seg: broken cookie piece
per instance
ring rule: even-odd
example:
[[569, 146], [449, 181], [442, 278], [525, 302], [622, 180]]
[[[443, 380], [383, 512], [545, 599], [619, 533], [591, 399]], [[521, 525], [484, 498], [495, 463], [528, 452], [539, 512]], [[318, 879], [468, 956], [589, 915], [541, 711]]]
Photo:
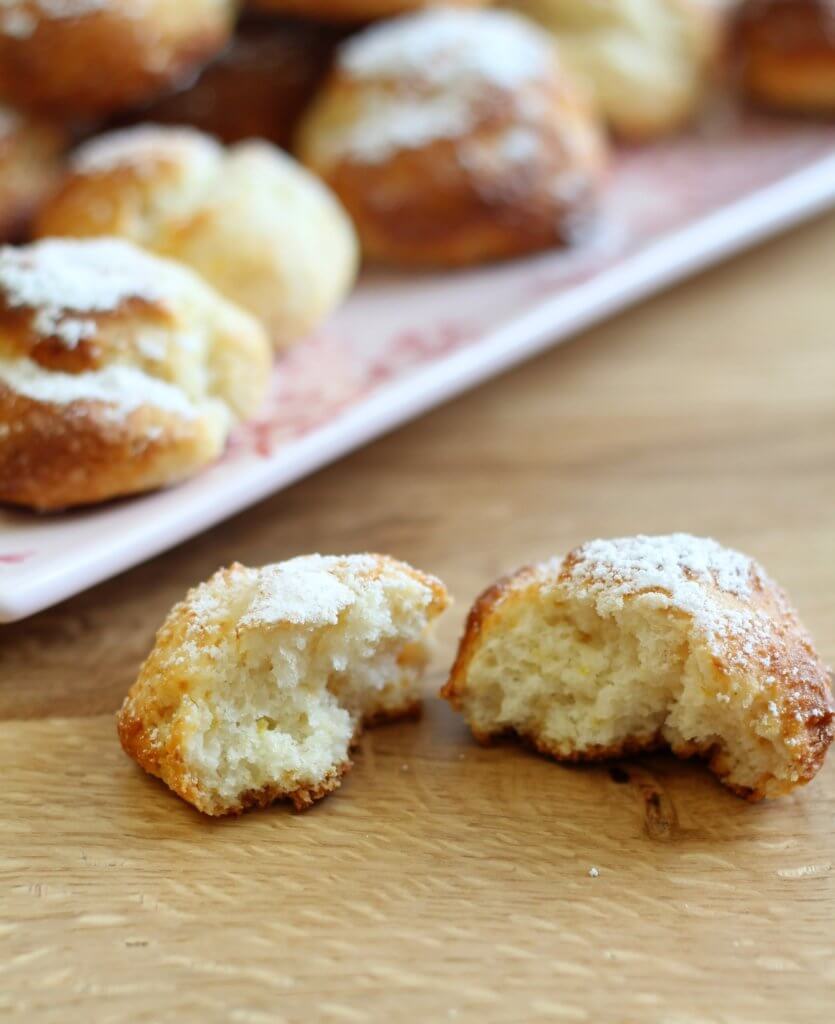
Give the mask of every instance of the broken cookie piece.
[[454, 667], [441, 694], [463, 713], [478, 740], [512, 732], [558, 760], [587, 762], [666, 746], [680, 757], [702, 756], [727, 788], [752, 800], [780, 796], [811, 780], [820, 768], [835, 731], [827, 672], [783, 592], [752, 559], [710, 540], [676, 534], [591, 541], [563, 557], [519, 571], [485, 591], [472, 608]]
[[388, 556], [366, 554], [341, 557], [310, 555], [256, 569], [233, 564], [197, 587], [172, 609], [117, 718], [122, 748], [148, 772], [161, 778], [174, 792], [208, 815], [225, 815], [287, 798], [300, 810], [335, 789], [351, 766], [350, 752], [363, 726], [415, 713], [421, 704], [421, 680], [432, 623], [449, 603], [442, 582]]

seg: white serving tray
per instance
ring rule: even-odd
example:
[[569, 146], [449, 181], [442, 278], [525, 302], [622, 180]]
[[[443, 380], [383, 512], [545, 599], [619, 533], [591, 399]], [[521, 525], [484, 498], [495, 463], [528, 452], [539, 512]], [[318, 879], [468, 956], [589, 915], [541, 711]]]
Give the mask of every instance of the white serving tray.
[[424, 276], [368, 276], [346, 306], [322, 331], [299, 346], [276, 368], [271, 400], [259, 419], [238, 431], [222, 461], [189, 482], [168, 490], [83, 511], [51, 516], [0, 510], [0, 623], [28, 616], [179, 543], [434, 406], [679, 279], [835, 204], [835, 127], [779, 124], [748, 120], [621, 155], [612, 175], [599, 227], [578, 248], [476, 270]]

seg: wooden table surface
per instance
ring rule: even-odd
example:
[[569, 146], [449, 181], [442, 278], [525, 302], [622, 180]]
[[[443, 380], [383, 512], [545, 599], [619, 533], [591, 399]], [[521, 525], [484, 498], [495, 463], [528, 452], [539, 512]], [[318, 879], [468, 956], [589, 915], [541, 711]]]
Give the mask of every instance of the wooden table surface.
[[[835, 754], [811, 787], [779, 803], [750, 806], [727, 793], [699, 766], [659, 756], [626, 764], [626, 772], [560, 767], [512, 745], [480, 750], [453, 713], [435, 697], [470, 599], [500, 572], [599, 535], [682, 530], [711, 535], [759, 557], [793, 595], [826, 660], [835, 661], [835, 220], [830, 216], [657, 298], [411, 425], [170, 553], [24, 623], [0, 628], [0, 1017], [30, 1022], [182, 1020], [346, 1024], [384, 1021], [529, 1022], [830, 1022], [835, 991]], [[119, 750], [112, 717], [168, 607], [192, 584], [233, 559], [256, 564], [311, 551], [346, 552], [367, 549], [392, 552], [442, 576], [458, 600], [445, 625], [423, 720], [368, 733], [344, 788], [304, 815], [280, 806], [235, 820], [207, 821], [136, 768]]]

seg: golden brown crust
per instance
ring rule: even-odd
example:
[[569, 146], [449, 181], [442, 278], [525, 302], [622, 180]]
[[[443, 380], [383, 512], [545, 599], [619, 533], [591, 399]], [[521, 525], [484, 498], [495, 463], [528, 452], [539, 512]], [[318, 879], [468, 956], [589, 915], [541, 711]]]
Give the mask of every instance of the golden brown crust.
[[0, 426], [7, 430], [0, 442], [0, 502], [50, 512], [143, 492], [179, 482], [222, 454], [225, 437], [202, 418], [191, 420], [145, 405], [116, 421], [106, 403], [90, 401], [76, 402], [66, 407], [33, 400], [17, 394], [0, 382]]
[[111, 0], [101, 5], [78, 5], [79, 11], [75, 16], [53, 14], [37, 0], [19, 0], [0, 9], [0, 98], [58, 116], [101, 116], [142, 102], [184, 77], [221, 48], [230, 36], [236, 0], [148, 0], [139, 8], [130, 0]]
[[340, 787], [343, 779], [353, 767], [353, 762], [347, 761], [337, 768], [331, 771], [321, 783], [315, 786], [298, 789], [289, 794], [270, 792], [270, 787], [266, 787], [262, 794], [262, 798], [257, 803], [242, 801], [240, 811], [255, 806], [266, 807], [280, 798], [290, 799], [296, 811], [303, 811], [308, 809], [315, 803]]
[[490, 0], [249, 0], [248, 8], [264, 13], [283, 14], [336, 23], [356, 23], [391, 17], [407, 12], [434, 6], [455, 7], [477, 7], [486, 5]]
[[[328, 772], [319, 784], [303, 786], [290, 790], [277, 786], [267, 785], [258, 790], [244, 792], [234, 806], [214, 807], [206, 802], [204, 794], [196, 788], [186, 772], [171, 774], [171, 761], [166, 765], [165, 782], [179, 795], [203, 812], [213, 816], [237, 816], [251, 809], [268, 807], [279, 801], [290, 801], [297, 812], [308, 810], [317, 802], [339, 788], [344, 778], [354, 768], [354, 762], [348, 759]], [[158, 756], [147, 741], [141, 724], [125, 716], [124, 724], [121, 717], [116, 721], [122, 749], [148, 773], [157, 777], [162, 777]], [[416, 719], [422, 715], [422, 702], [406, 702], [398, 708], [387, 708], [365, 717], [355, 732], [351, 744], [351, 750], [358, 745], [364, 731], [406, 719]]]
[[[298, 601], [299, 590], [290, 577], [275, 585], [288, 588], [295, 595], [292, 620], [258, 619], [254, 597], [261, 581], [269, 585], [271, 571], [300, 572], [302, 582], [312, 566], [332, 574], [336, 579], [359, 581], [361, 590], [387, 576], [400, 586], [408, 578], [432, 592], [427, 604], [422, 606], [428, 624], [445, 609], [450, 599], [441, 581], [387, 555], [370, 554], [355, 556], [333, 557], [308, 556], [255, 571], [237, 563], [217, 571], [209, 581], [195, 588], [173, 608], [157, 633], [154, 646], [116, 717], [121, 746], [145, 771], [162, 779], [175, 793], [209, 815], [238, 814], [250, 807], [265, 806], [277, 799], [288, 799], [301, 811], [336, 788], [352, 764], [350, 756], [334, 766], [316, 783], [290, 788], [272, 784], [242, 793], [235, 799], [221, 798], [212, 786], [189, 770], [184, 754], [194, 729], [180, 711], [206, 702], [200, 695], [205, 667], [197, 661], [205, 650], [215, 650], [242, 629], [269, 630], [280, 624], [314, 629], [339, 628], [332, 622], [324, 627], [316, 617], [320, 592], [306, 593], [307, 607]], [[423, 706], [412, 685], [392, 678], [382, 690], [344, 692], [331, 677], [326, 686], [348, 717], [351, 730], [348, 753], [357, 745], [364, 729], [419, 715]], [[416, 644], [404, 644], [395, 663], [402, 668], [418, 668], [424, 662]], [[270, 616], [275, 616], [275, 605], [269, 601]]]
[[216, 812], [206, 811], [203, 807], [199, 809], [214, 816], [238, 816], [251, 809], [266, 808], [279, 801], [284, 800], [291, 802], [295, 810], [299, 812], [310, 809], [314, 804], [341, 786], [342, 780], [350, 771], [353, 766], [353, 762], [347, 761], [342, 765], [331, 771], [321, 783], [315, 786], [303, 787], [290, 791], [273, 786], [266, 786], [259, 790], [243, 794], [237, 806], [224, 808]]
[[69, 134], [64, 128], [54, 123], [26, 115], [0, 105], [0, 242], [16, 241], [22, 238], [32, 214], [55, 183], [60, 173], [63, 155], [69, 144]]
[[[88, 335], [67, 340], [61, 336], [60, 322], [54, 323], [55, 331], [40, 329], [38, 322], [39, 307], [34, 304], [25, 305], [11, 297], [3, 285], [0, 270], [0, 357], [24, 356], [45, 370], [75, 373], [99, 370], [115, 360], [141, 357], [141, 349], [137, 342], [138, 332], [143, 328], [163, 331], [176, 329], [177, 317], [173, 309], [160, 295], [142, 292], [142, 283], [137, 280], [136, 294], [120, 296], [111, 309], [87, 310], [77, 316], [96, 326]], [[84, 245], [78, 248], [71, 243], [65, 243], [64, 252], [66, 262], [84, 259]], [[37, 246], [6, 250], [12, 259], [15, 254], [31, 253], [33, 258], [30, 264], [35, 266], [41, 257]], [[157, 264], [158, 272], [169, 265], [161, 262]], [[0, 249], [0, 266], [4, 253]]]
[[[229, 429], [238, 416], [257, 407], [265, 392], [271, 347], [258, 323], [219, 297], [185, 269], [157, 259], [121, 242], [49, 242], [34, 246], [0, 251], [0, 501], [49, 512], [178, 483], [221, 455]], [[104, 283], [107, 271], [114, 271], [115, 284]]]
[[[477, 597], [468, 614], [449, 677], [441, 689], [440, 696], [449, 702], [457, 710], [461, 709], [460, 699], [465, 692], [468, 668], [478, 649], [482, 634], [488, 627], [493, 613], [498, 604], [525, 590], [528, 584], [534, 583], [537, 577], [536, 567], [528, 564], [515, 572], [501, 577], [487, 588]], [[479, 741], [485, 741], [490, 734], [474, 734]]]
[[[504, 259], [558, 245], [570, 244], [594, 209], [605, 168], [605, 149], [598, 127], [573, 85], [561, 72], [547, 38], [532, 26], [523, 28], [547, 53], [547, 68], [510, 86], [486, 75], [463, 86], [455, 80], [438, 91], [412, 71], [399, 77], [356, 75], [347, 59], [339, 61], [301, 126], [296, 147], [302, 160], [329, 183], [354, 219], [365, 255], [370, 261], [408, 267], [459, 266]], [[361, 43], [375, 43], [372, 33], [348, 41], [352, 52], [360, 52]], [[439, 128], [437, 138], [425, 126], [452, 122], [456, 129]], [[498, 14], [475, 12], [473, 21], [497, 19]]]
[[666, 745], [660, 734], [655, 733], [640, 737], [629, 737], [621, 742], [607, 745], [594, 744], [584, 747], [583, 751], [566, 750], [545, 740], [540, 736], [509, 728], [500, 731], [484, 732], [473, 728], [472, 733], [475, 740], [483, 746], [490, 746], [505, 738], [513, 737], [521, 741], [539, 753], [550, 757], [560, 762], [577, 764], [611, 760], [663, 749]]
[[[471, 143], [474, 150], [482, 141], [488, 154], [482, 167], [461, 162], [459, 143], [441, 139], [419, 150], [399, 153], [380, 166], [343, 162], [326, 177], [357, 225], [365, 257], [371, 262], [405, 267], [457, 267], [506, 259], [574, 242], [591, 216], [598, 187], [592, 175], [572, 196], [569, 204], [548, 192], [559, 144], [554, 139], [554, 150], [544, 152], [542, 162], [519, 167], [491, 165], [489, 152], [493, 139], [507, 129], [497, 125], [495, 131], [486, 131]], [[557, 136], [560, 124], [556, 118], [552, 125]]]
[[96, 136], [73, 153], [63, 176], [36, 216], [33, 231], [35, 237], [96, 237], [104, 235], [127, 238], [150, 249], [157, 248], [160, 234], [174, 226], [181, 230], [187, 225], [186, 206], [206, 203], [206, 192], [215, 184], [224, 156], [224, 150], [210, 137], [190, 129], [157, 129], [153, 126], [141, 125], [125, 130]]
[[[727, 628], [716, 637], [709, 638], [687, 604], [676, 607], [675, 593], [653, 583], [649, 590], [631, 588], [630, 580], [609, 572], [607, 586], [623, 586], [626, 601], [654, 593], [671, 600], [670, 613], [694, 620], [691, 643], [708, 644], [715, 673], [729, 683], [741, 673], [755, 679], [763, 702], [767, 701], [778, 716], [780, 740], [792, 751], [792, 778], [782, 780], [766, 775], [753, 786], [737, 786], [729, 779], [732, 763], [721, 743], [667, 742], [657, 733], [629, 737], [611, 746], [589, 745], [579, 749], [554, 744], [538, 733], [499, 728], [494, 732], [473, 730], [480, 743], [513, 732], [541, 752], [561, 761], [596, 761], [668, 746], [678, 758], [701, 757], [728, 788], [752, 802], [787, 792], [810, 781], [820, 769], [835, 735], [835, 707], [828, 672], [784, 592], [751, 560], [744, 599], [722, 587], [720, 581], [706, 582], [693, 575], [704, 586], [705, 596], [733, 624], [742, 611], [741, 628]], [[533, 600], [543, 586], [574, 596], [584, 584], [600, 585], [599, 569], [591, 565], [586, 545], [574, 549], [558, 563], [528, 566], [498, 580], [477, 598], [469, 614], [450, 675], [439, 694], [458, 710], [465, 708], [469, 668], [480, 647], [482, 637], [496, 626], [498, 609], [507, 610], [509, 604]]]
[[279, 149], [263, 141], [249, 140], [226, 149], [211, 137], [194, 129], [144, 125], [98, 136], [77, 150], [61, 183], [41, 209], [33, 229], [38, 237], [91, 237], [114, 234], [191, 267], [223, 295], [262, 321], [277, 349], [285, 349], [307, 336], [345, 297], [355, 281], [359, 249], [352, 224], [339, 202], [320, 180]]
[[829, 0], [748, 0], [741, 8], [736, 18], [735, 48], [743, 88], [752, 101], [777, 111], [811, 115], [835, 116], [835, 4]]
[[255, 137], [265, 139], [289, 149], [299, 119], [328, 70], [335, 45], [343, 33], [310, 23], [252, 19], [239, 27], [229, 45], [190, 82], [181, 89], [161, 97], [123, 121], [127, 123], [147, 122], [193, 126], [229, 144]]
[[[183, 765], [181, 752], [177, 744], [171, 741], [162, 749], [152, 740], [151, 731], [141, 719], [134, 715], [126, 703], [117, 717], [117, 731], [122, 749], [147, 773], [162, 780], [174, 792], [201, 812], [213, 817], [238, 816], [250, 809], [268, 807], [277, 801], [286, 800], [292, 803], [296, 811], [303, 811], [341, 786], [342, 780], [352, 769], [354, 763], [349, 759], [329, 770], [319, 783], [290, 789], [275, 785], [267, 785], [259, 789], [244, 792], [234, 804], [213, 802]], [[361, 734], [361, 728], [355, 733], [351, 746], [355, 746]]]
[[[759, 786], [751, 787], [736, 785], [728, 776], [726, 756], [716, 744], [683, 744], [670, 745], [658, 732], [642, 737], [631, 737], [620, 743], [606, 745], [593, 745], [584, 747], [582, 751], [566, 750], [548, 742], [540, 736], [511, 729], [493, 733], [484, 733], [474, 729], [472, 733], [475, 740], [483, 746], [490, 746], [506, 737], [514, 737], [535, 751], [560, 763], [573, 764], [595, 763], [667, 750], [680, 760], [698, 758], [706, 762], [708, 768], [732, 793], [752, 803], [777, 795], [771, 784], [773, 780], [764, 777]], [[820, 768], [820, 763], [811, 761], [807, 767], [812, 773], [798, 784], [803, 784], [811, 780]], [[790, 792], [795, 785], [785, 787], [784, 793]]]
[[[235, 816], [253, 808], [264, 808], [280, 800], [290, 800], [297, 812], [308, 809], [315, 803], [340, 787], [342, 780], [353, 768], [353, 761], [349, 759], [329, 771], [320, 783], [288, 790], [279, 786], [269, 785], [258, 790], [244, 792], [235, 804], [221, 806], [212, 804], [182, 764], [181, 756], [177, 745], [169, 743], [163, 750], [152, 739], [152, 731], [141, 718], [134, 714], [131, 706], [126, 703], [117, 717], [117, 730], [122, 748], [144, 771], [163, 780], [177, 794], [202, 812], [212, 816]], [[365, 717], [358, 726], [351, 741], [351, 749], [356, 747], [364, 731], [406, 719], [416, 719], [422, 715], [422, 701], [408, 701], [398, 707], [380, 709]]]
[[413, 720], [421, 717], [423, 712], [423, 704], [421, 700], [406, 700], [401, 705], [378, 709], [364, 717], [362, 725], [363, 729], [375, 728], [405, 719]]

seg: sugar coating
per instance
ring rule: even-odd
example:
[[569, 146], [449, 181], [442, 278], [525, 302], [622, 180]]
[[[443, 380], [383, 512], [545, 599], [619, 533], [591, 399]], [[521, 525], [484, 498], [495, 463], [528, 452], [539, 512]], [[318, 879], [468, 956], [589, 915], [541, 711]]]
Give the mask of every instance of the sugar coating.
[[353, 601], [353, 591], [339, 580], [323, 565], [314, 563], [301, 565], [270, 565], [261, 570], [258, 577], [255, 595], [248, 610], [241, 619], [241, 624], [245, 626], [278, 624], [283, 623], [322, 626], [336, 623], [340, 613]]
[[323, 147], [337, 158], [344, 154], [350, 154], [351, 158], [364, 163], [382, 162], [392, 154], [407, 149], [417, 149], [440, 139], [455, 139], [465, 135], [473, 125], [474, 115], [470, 98], [462, 95], [439, 95], [416, 98], [374, 93], [363, 100], [355, 120], [334, 132], [323, 141]]
[[523, 163], [533, 158], [540, 148], [541, 142], [537, 134], [529, 128], [522, 126], [514, 126], [505, 132], [499, 139], [498, 151], [501, 158], [509, 162]]
[[[336, 624], [341, 613], [355, 601], [358, 591], [371, 585], [372, 576], [378, 568], [378, 561], [372, 556], [363, 554], [344, 557], [325, 556], [313, 554], [266, 566], [256, 570], [248, 570], [252, 577], [253, 595], [248, 609], [241, 617], [241, 626], [266, 626], [278, 624], [317, 627]], [[424, 593], [426, 605], [432, 599], [432, 591], [427, 587]]]
[[123, 241], [51, 241], [30, 247], [0, 251], [0, 416], [15, 432], [14, 444], [0, 445], [0, 497], [12, 503], [43, 510], [62, 509], [165, 486], [187, 478], [220, 456], [233, 422], [256, 411], [266, 394], [271, 360], [268, 337], [255, 320], [222, 299], [184, 266], [149, 255]]
[[108, 133], [94, 138], [78, 148], [73, 155], [70, 168], [79, 173], [106, 173], [122, 167], [141, 169], [163, 162], [199, 162], [209, 167], [220, 164], [224, 153], [223, 148], [217, 141], [201, 132], [187, 127], [161, 129], [155, 125], [140, 125]]
[[42, 234], [98, 234], [108, 229], [191, 268], [228, 299], [257, 317], [271, 336], [276, 348], [285, 348], [303, 338], [346, 296], [355, 278], [358, 262], [358, 246], [352, 223], [329, 187], [288, 155], [268, 143], [251, 140], [225, 149], [211, 138], [193, 130], [147, 125], [97, 138], [77, 150], [72, 170], [56, 195], [41, 211], [37, 230]]
[[146, 405], [171, 412], [187, 419], [195, 418], [197, 408], [180, 388], [151, 376], [132, 366], [112, 364], [100, 370], [72, 374], [44, 370], [29, 359], [2, 360], [0, 362], [0, 381], [17, 394], [39, 402], [63, 405], [79, 402], [101, 402], [113, 408], [120, 416]]
[[475, 80], [506, 88], [512, 88], [550, 72], [553, 62], [553, 52], [545, 36], [518, 16], [502, 11], [449, 10], [430, 10], [394, 19], [368, 30], [347, 43], [341, 50], [338, 62], [340, 69], [357, 78], [406, 77], [440, 86]]
[[[355, 106], [351, 120], [322, 140], [323, 151], [330, 160], [346, 156], [364, 163], [379, 163], [401, 150], [418, 149], [440, 139], [464, 139], [477, 124], [491, 92], [499, 91], [518, 105], [518, 119], [524, 119], [525, 87], [532, 83], [549, 81], [556, 71], [555, 52], [546, 34], [512, 13], [493, 11], [428, 10], [372, 27], [343, 45], [337, 64], [343, 74], [361, 84], [353, 98]], [[536, 122], [549, 113], [546, 105], [532, 120]], [[511, 142], [510, 159], [516, 159]]]
[[[461, 143], [458, 153], [458, 158], [462, 165], [475, 173], [483, 172], [489, 176], [499, 168], [518, 168], [530, 163], [546, 152], [540, 135], [530, 127], [517, 124], [497, 135], [476, 136]], [[554, 175], [552, 186], [559, 184], [567, 175]]]
[[[764, 650], [775, 641], [772, 619], [763, 611], [747, 604], [755, 586], [774, 586], [754, 560], [711, 539], [677, 533], [663, 536], [649, 536], [596, 540], [583, 545], [570, 563], [569, 572], [580, 596], [593, 598], [599, 615], [609, 615], [623, 607], [624, 598], [637, 595], [651, 595], [655, 604], [678, 609], [690, 615], [714, 649], [727, 651], [729, 637], [733, 640], [731, 656], [740, 666], [760, 661]], [[715, 600], [714, 587], [737, 600], [732, 607]], [[560, 563], [554, 560], [543, 567], [546, 573], [553, 573]]]
[[638, 535], [634, 537], [595, 540], [581, 546], [571, 567], [571, 576], [585, 591], [606, 597], [608, 601], [619, 602], [625, 595], [653, 589], [665, 590], [676, 605], [696, 615], [707, 615], [711, 603], [705, 596], [705, 583], [738, 597], [747, 598], [751, 595], [752, 579], [761, 573], [752, 559], [709, 538], [701, 538], [682, 533], [659, 536]]
[[[377, 604], [378, 628], [384, 632], [391, 624], [384, 600], [398, 600], [406, 596], [415, 608], [429, 607], [435, 596], [431, 582], [420, 583], [412, 576], [400, 573], [393, 562], [370, 554], [331, 556], [311, 554], [257, 568], [236, 565], [230, 572], [238, 596], [235, 617], [236, 626], [245, 633], [268, 631], [290, 632], [297, 637], [312, 635], [315, 631], [336, 625], [351, 608], [368, 603]], [[199, 656], [207, 628], [213, 628], [219, 618], [228, 619], [233, 604], [226, 589], [220, 585], [222, 572], [189, 592], [185, 602], [191, 614], [188, 627], [178, 650], [169, 652], [169, 657], [180, 664]]]
[[120, 733], [125, 750], [187, 800], [208, 814], [225, 814], [286, 796], [301, 808], [335, 788], [350, 764], [350, 749], [362, 724], [412, 712], [421, 697], [420, 685], [431, 623], [447, 603], [441, 583], [385, 556], [361, 554], [341, 557], [310, 555], [256, 569], [234, 564], [191, 591], [171, 612], [120, 713]]
[[162, 276], [165, 270], [160, 263], [133, 246], [115, 239], [101, 239], [80, 243], [72, 241], [48, 240], [21, 249], [10, 247], [0, 248], [0, 302], [8, 308], [33, 310], [34, 315], [31, 326], [42, 337], [56, 337], [72, 348], [96, 329], [90, 315], [116, 310], [128, 299], [161, 302], [169, 291]]
[[444, 695], [464, 711], [478, 737], [513, 731], [532, 740], [539, 749], [561, 759], [594, 759], [667, 745], [680, 756], [704, 755], [719, 778], [740, 794], [756, 799], [780, 795], [813, 778], [835, 733], [832, 703], [824, 667], [784, 594], [751, 558], [711, 540], [680, 534], [594, 540], [561, 557], [521, 571], [485, 593], [475, 607]]

